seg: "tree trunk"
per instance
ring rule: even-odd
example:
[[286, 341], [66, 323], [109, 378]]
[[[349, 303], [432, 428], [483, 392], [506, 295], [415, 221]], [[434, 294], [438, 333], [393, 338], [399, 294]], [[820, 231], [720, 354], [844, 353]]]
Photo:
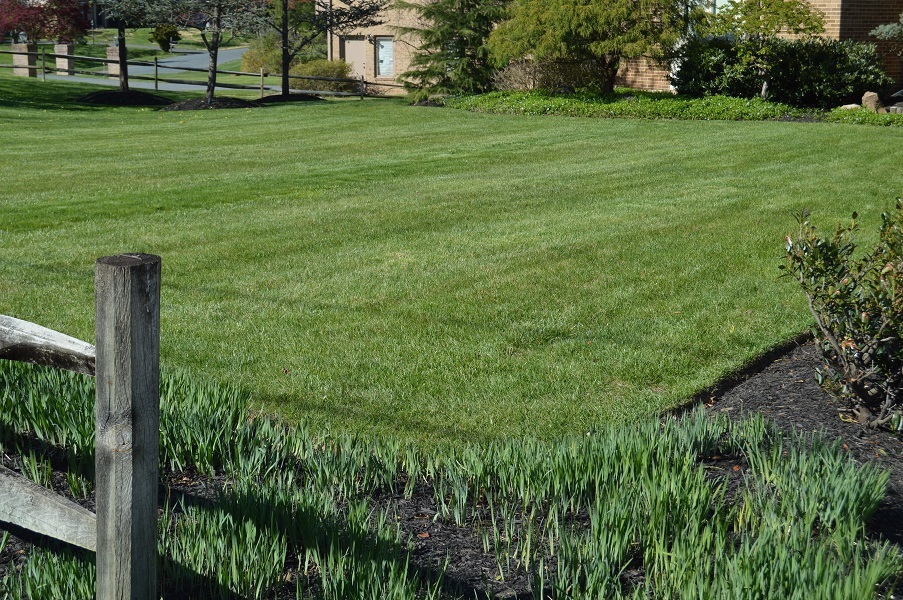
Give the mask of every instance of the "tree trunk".
[[292, 56], [291, 56], [289, 42], [289, 0], [281, 0], [281, 8], [282, 12], [281, 19], [282, 67], [281, 81], [282, 95], [286, 97], [290, 95], [290, 85], [289, 74]]
[[213, 28], [211, 40], [208, 42], [205, 35], [204, 40], [207, 46], [210, 59], [208, 69], [208, 77], [206, 95], [206, 105], [211, 106], [215, 92], [217, 73], [218, 51], [222, 35], [221, 28], [220, 7], [215, 5], [213, 8]]
[[125, 36], [125, 26], [121, 21], [117, 29], [117, 40], [119, 52], [118, 56], [119, 60], [119, 82], [120, 92], [129, 92], [128, 74], [127, 51]]
[[603, 94], [609, 94], [613, 92], [618, 71], [620, 64], [620, 56], [607, 56], [598, 60], [600, 91]]

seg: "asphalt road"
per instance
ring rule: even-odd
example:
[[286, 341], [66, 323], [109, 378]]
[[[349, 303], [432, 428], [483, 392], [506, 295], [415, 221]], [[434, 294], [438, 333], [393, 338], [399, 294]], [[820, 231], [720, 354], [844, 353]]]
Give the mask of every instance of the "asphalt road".
[[[190, 68], [207, 69], [209, 62], [209, 54], [205, 51], [190, 51], [168, 58], [159, 60], [157, 64], [173, 67], [177, 69], [160, 69], [159, 75], [164, 78], [187, 71], [178, 69]], [[67, 76], [48, 73], [45, 77], [49, 80], [67, 81], [94, 84], [111, 87], [119, 87], [118, 79], [82, 76]], [[240, 59], [247, 48], [228, 48], [219, 50], [217, 65]], [[158, 89], [165, 91], [202, 91], [204, 87], [196, 85], [179, 84], [160, 82]], [[129, 75], [153, 75], [154, 70], [153, 66], [129, 66]], [[135, 89], [154, 89], [154, 82], [141, 80], [129, 79], [129, 87]], [[206, 81], [206, 73], [196, 72], [196, 81]], [[249, 85], [253, 83], [249, 80]]]

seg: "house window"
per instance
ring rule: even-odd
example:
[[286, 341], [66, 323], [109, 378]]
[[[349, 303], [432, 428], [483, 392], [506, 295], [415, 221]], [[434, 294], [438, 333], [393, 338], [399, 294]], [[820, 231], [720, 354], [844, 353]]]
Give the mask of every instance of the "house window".
[[394, 76], [394, 42], [393, 38], [376, 38], [376, 53], [377, 57], [376, 74], [377, 77], [390, 77]]

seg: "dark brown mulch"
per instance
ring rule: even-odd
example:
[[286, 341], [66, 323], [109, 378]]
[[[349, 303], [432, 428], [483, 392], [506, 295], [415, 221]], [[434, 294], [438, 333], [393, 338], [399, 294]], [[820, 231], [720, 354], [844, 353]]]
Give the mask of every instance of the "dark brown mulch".
[[172, 104], [172, 100], [157, 95], [135, 90], [124, 92], [117, 90], [104, 90], [92, 92], [80, 97], [75, 101], [83, 103], [111, 106], [166, 106]]
[[183, 111], [198, 110], [221, 109], [250, 108], [256, 108], [261, 106], [260, 104], [236, 98], [228, 97], [214, 97], [213, 101], [208, 105], [205, 98], [194, 98], [170, 104], [160, 109], [166, 111]]
[[268, 95], [258, 99], [254, 102], [261, 104], [281, 103], [292, 102], [325, 102], [326, 100], [315, 95], [302, 93], [293, 93], [287, 96], [280, 94]]
[[[821, 363], [815, 343], [808, 341], [789, 345], [780, 352], [771, 353], [728, 384], [717, 386], [699, 399], [710, 413], [741, 419], [758, 412], [773, 420], [781, 431], [819, 432], [831, 439], [838, 439], [855, 461], [873, 462], [890, 471], [889, 493], [869, 525], [870, 537], [903, 545], [903, 440], [887, 431], [870, 431], [840, 418], [839, 405], [817, 385], [814, 374]], [[470, 598], [503, 598], [532, 598], [530, 576], [521, 569], [505, 570], [503, 580], [493, 554], [484, 554], [481, 540], [474, 527], [476, 521], [489, 522], [488, 510], [478, 509], [463, 527], [435, 517], [438, 510], [433, 498], [433, 490], [423, 482], [417, 484], [411, 497], [406, 499], [401, 492], [406, 482], [402, 479], [396, 482], [396, 492], [379, 494], [373, 499], [380, 507], [393, 509], [403, 538], [412, 540], [411, 566], [428, 579], [446, 567], [445, 583], [447, 589]], [[170, 494], [170, 502], [204, 503], [211, 501], [226, 482], [224, 478], [208, 478], [193, 472], [167, 473], [160, 497]], [[49, 546], [55, 543], [30, 533], [3, 526], [13, 535], [0, 556], [0, 575], [23, 561], [31, 545]], [[704, 459], [709, 477], [726, 478], [731, 489], [738, 487], [747, 465], [741, 456], [712, 456]], [[294, 580], [299, 577], [297, 557], [289, 557], [285, 588], [274, 592], [273, 598], [294, 598]], [[622, 576], [625, 586], [642, 580], [642, 568], [628, 568]], [[196, 597], [190, 590], [164, 590], [164, 597], [177, 599]], [[68, 496], [68, 488], [61, 474], [54, 474], [54, 489]], [[315, 577], [307, 580], [304, 587], [309, 592], [320, 585]], [[585, 514], [570, 517], [575, 525], [588, 524]], [[6, 467], [15, 468], [12, 457], [0, 456]], [[92, 499], [78, 499], [79, 503], [93, 509]]]
[[869, 533], [876, 538], [884, 539], [903, 546], [903, 444], [899, 436], [883, 430], [868, 430], [858, 424], [841, 419], [840, 405], [817, 384], [815, 373], [822, 363], [817, 346], [813, 341], [796, 347], [744, 381], [714, 399], [708, 409], [714, 414], [725, 414], [737, 419], [759, 412], [774, 421], [781, 431], [822, 432], [829, 440], [838, 439], [853, 459], [861, 463], [872, 462], [890, 471], [888, 493], [869, 525]]

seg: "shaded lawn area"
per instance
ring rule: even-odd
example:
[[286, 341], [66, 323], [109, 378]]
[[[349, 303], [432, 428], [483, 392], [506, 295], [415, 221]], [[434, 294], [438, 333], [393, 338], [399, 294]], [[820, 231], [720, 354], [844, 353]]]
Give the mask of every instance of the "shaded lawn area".
[[0, 74], [0, 311], [93, 341], [93, 261], [103, 255], [137, 250], [163, 255], [163, 362], [248, 389], [265, 408], [335, 430], [395, 435], [428, 443], [532, 434], [544, 437], [670, 408], [767, 349], [805, 329], [810, 321], [800, 294], [777, 270], [793, 213], [807, 206], [826, 230], [858, 210], [867, 234], [903, 189], [897, 154], [900, 132], [829, 124], [647, 121], [498, 116], [407, 106], [396, 100], [347, 101], [186, 113], [76, 107], [67, 102], [86, 86], [30, 82]]

